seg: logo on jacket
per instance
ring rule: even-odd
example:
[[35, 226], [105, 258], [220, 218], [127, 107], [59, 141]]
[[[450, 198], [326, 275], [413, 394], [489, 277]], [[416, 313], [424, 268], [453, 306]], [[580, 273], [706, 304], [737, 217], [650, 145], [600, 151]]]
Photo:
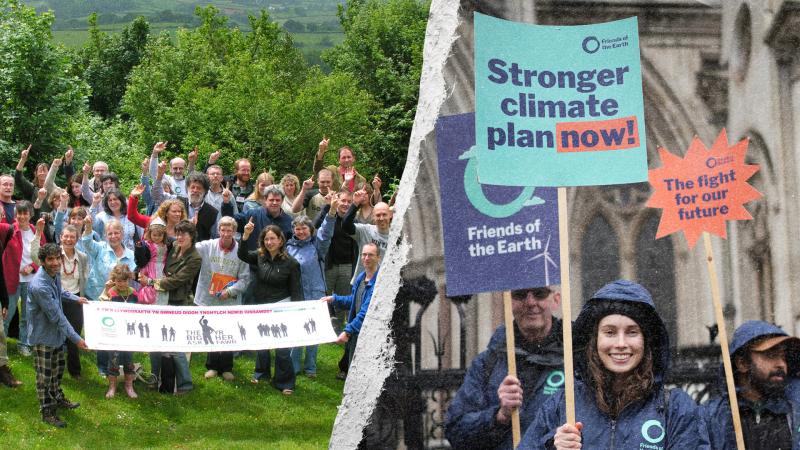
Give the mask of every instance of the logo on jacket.
[[560, 370], [555, 370], [548, 375], [546, 379], [546, 384], [542, 391], [546, 395], [551, 395], [559, 390], [563, 386], [565, 379], [564, 372]]
[[650, 444], [641, 443], [639, 449], [663, 449], [663, 446], [659, 445], [664, 439], [665, 435], [665, 430], [661, 422], [655, 419], [647, 420], [642, 426], [641, 431], [642, 437]]

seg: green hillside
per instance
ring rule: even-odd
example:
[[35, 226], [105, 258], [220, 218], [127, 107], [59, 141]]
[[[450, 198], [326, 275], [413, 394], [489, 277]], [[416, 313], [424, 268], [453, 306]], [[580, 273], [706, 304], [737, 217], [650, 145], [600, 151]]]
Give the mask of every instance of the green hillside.
[[53, 29], [54, 40], [71, 48], [79, 48], [88, 38], [88, 16], [94, 12], [98, 12], [98, 23], [102, 31], [117, 32], [137, 17], [142, 15], [147, 19], [154, 35], [165, 31], [171, 33], [180, 28], [191, 28], [199, 25], [199, 19], [194, 15], [195, 7], [213, 3], [229, 20], [229, 24], [249, 31], [248, 14], [256, 14], [262, 9], [268, 12], [272, 20], [283, 25], [291, 34], [296, 46], [301, 49], [311, 63], [320, 64], [319, 56], [320, 52], [343, 41], [343, 34], [337, 15], [337, 7], [343, 1], [335, 0], [222, 0], [212, 2], [197, 2], [186, 0], [34, 0], [26, 3], [40, 11], [52, 10], [56, 17]]

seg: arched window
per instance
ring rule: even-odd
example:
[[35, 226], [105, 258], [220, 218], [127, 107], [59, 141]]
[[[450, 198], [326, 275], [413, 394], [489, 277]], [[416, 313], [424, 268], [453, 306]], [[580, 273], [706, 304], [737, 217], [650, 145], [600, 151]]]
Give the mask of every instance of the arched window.
[[773, 271], [771, 242], [770, 199], [776, 199], [776, 194], [771, 191], [773, 177], [772, 172], [773, 166], [768, 149], [760, 135], [751, 133], [747, 160], [749, 164], [760, 164], [760, 170], [748, 181], [765, 196], [749, 203], [745, 206], [752, 215], [753, 220], [737, 221], [740, 264], [741, 317], [745, 320], [752, 319], [759, 319], [771, 322], [775, 322], [775, 297], [773, 287]]
[[581, 264], [582, 292], [587, 299], [598, 289], [608, 282], [620, 278], [619, 253], [619, 243], [617, 235], [608, 222], [601, 214], [597, 214], [587, 227], [583, 235], [581, 246]]
[[677, 313], [673, 247], [670, 236], [655, 240], [656, 233], [659, 223], [659, 215], [651, 213], [644, 221], [636, 239], [636, 277], [639, 283], [646, 287], [650, 292], [656, 305], [657, 310], [665, 323], [671, 339], [671, 346], [675, 346], [677, 342]]

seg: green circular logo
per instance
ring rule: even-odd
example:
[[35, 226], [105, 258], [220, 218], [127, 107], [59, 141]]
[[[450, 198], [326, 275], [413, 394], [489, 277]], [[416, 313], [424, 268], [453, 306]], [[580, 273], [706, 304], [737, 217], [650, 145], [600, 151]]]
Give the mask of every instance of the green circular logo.
[[546, 380], [547, 385], [551, 387], [556, 388], [561, 387], [565, 381], [565, 377], [563, 372], [558, 370], [550, 373]]
[[114, 319], [112, 317], [106, 316], [101, 319], [101, 322], [104, 326], [109, 327], [113, 327], [115, 323]]
[[[660, 421], [653, 419], [647, 421], [642, 425], [641, 432], [643, 438], [651, 444], [655, 444], [660, 443], [664, 439], [665, 435], [665, 431]], [[655, 437], [650, 437], [650, 428], [657, 427], [661, 433]]]

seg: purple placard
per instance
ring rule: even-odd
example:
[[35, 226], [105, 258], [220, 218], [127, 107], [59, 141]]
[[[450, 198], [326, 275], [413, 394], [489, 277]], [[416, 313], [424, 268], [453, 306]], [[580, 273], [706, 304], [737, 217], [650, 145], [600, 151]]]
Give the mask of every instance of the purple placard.
[[475, 130], [474, 113], [439, 117], [436, 126], [436, 133], [447, 288], [447, 296], [465, 295], [481, 292], [503, 291], [538, 286], [560, 284], [560, 261], [558, 225], [557, 188], [528, 188], [478, 185], [476, 153], [473, 148], [475, 144]]

